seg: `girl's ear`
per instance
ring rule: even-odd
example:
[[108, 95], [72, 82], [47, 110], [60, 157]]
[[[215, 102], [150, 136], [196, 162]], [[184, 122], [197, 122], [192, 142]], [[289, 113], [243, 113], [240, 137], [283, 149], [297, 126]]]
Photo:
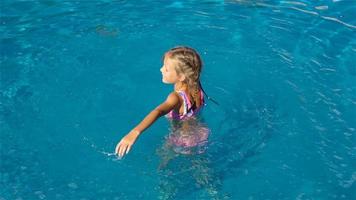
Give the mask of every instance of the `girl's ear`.
[[183, 82], [186, 78], [187, 77], [183, 74], [180, 74], [179, 77], [179, 81]]

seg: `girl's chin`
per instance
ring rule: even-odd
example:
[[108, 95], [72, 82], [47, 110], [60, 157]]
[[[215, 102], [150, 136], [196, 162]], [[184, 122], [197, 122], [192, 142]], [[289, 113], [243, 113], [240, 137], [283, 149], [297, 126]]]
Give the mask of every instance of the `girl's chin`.
[[162, 82], [166, 84], [170, 84], [170, 82], [169, 82], [164, 79], [162, 79]]

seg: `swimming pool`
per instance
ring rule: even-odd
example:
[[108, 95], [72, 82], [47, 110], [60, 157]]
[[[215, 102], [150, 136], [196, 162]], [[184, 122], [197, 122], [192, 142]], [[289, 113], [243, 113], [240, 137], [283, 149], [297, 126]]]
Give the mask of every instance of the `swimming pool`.
[[[297, 1], [248, 0], [232, 1], [130, 1], [60, 1], [56, 0], [18, 1], [5, 0], [1, 2], [1, 79], [0, 130], [1, 134], [0, 199], [193, 199], [208, 199], [212, 196], [223, 199], [356, 199], [356, 55], [356, 2], [351, 0]], [[200, 52], [204, 62], [202, 83], [207, 93], [219, 102], [219, 106], [209, 102], [202, 114], [203, 122], [212, 131], [206, 153], [199, 155], [178, 155], [163, 169], [159, 169], [161, 150], [168, 132], [168, 121], [162, 118], [140, 137], [127, 157], [121, 160], [112, 155], [117, 142], [125, 134], [153, 108], [165, 98], [172, 88], [161, 83], [160, 67], [163, 53], [175, 45], [190, 45]]]

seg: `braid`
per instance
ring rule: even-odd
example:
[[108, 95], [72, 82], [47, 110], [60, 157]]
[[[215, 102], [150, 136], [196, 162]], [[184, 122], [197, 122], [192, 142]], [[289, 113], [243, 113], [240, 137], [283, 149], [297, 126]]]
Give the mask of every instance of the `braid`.
[[200, 79], [200, 75], [202, 68], [202, 62], [200, 57], [198, 53], [193, 49], [189, 47], [179, 46], [181, 47], [176, 47], [168, 51], [167, 54], [172, 58], [177, 60], [178, 61], [178, 65], [176, 67], [176, 71], [185, 75], [186, 78], [185, 83], [186, 83], [188, 87], [189, 95], [193, 97], [193, 105], [197, 106], [196, 105], [196, 103], [199, 102], [199, 98], [200, 84], [199, 85]]

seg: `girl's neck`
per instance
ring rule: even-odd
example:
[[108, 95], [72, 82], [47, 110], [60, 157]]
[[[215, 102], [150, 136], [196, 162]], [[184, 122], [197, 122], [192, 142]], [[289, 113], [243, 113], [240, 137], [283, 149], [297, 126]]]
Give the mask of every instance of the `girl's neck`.
[[177, 82], [176, 84], [175, 82], [174, 89], [176, 91], [186, 91], [187, 89], [187, 88], [186, 84], [185, 84], [181, 82]]

